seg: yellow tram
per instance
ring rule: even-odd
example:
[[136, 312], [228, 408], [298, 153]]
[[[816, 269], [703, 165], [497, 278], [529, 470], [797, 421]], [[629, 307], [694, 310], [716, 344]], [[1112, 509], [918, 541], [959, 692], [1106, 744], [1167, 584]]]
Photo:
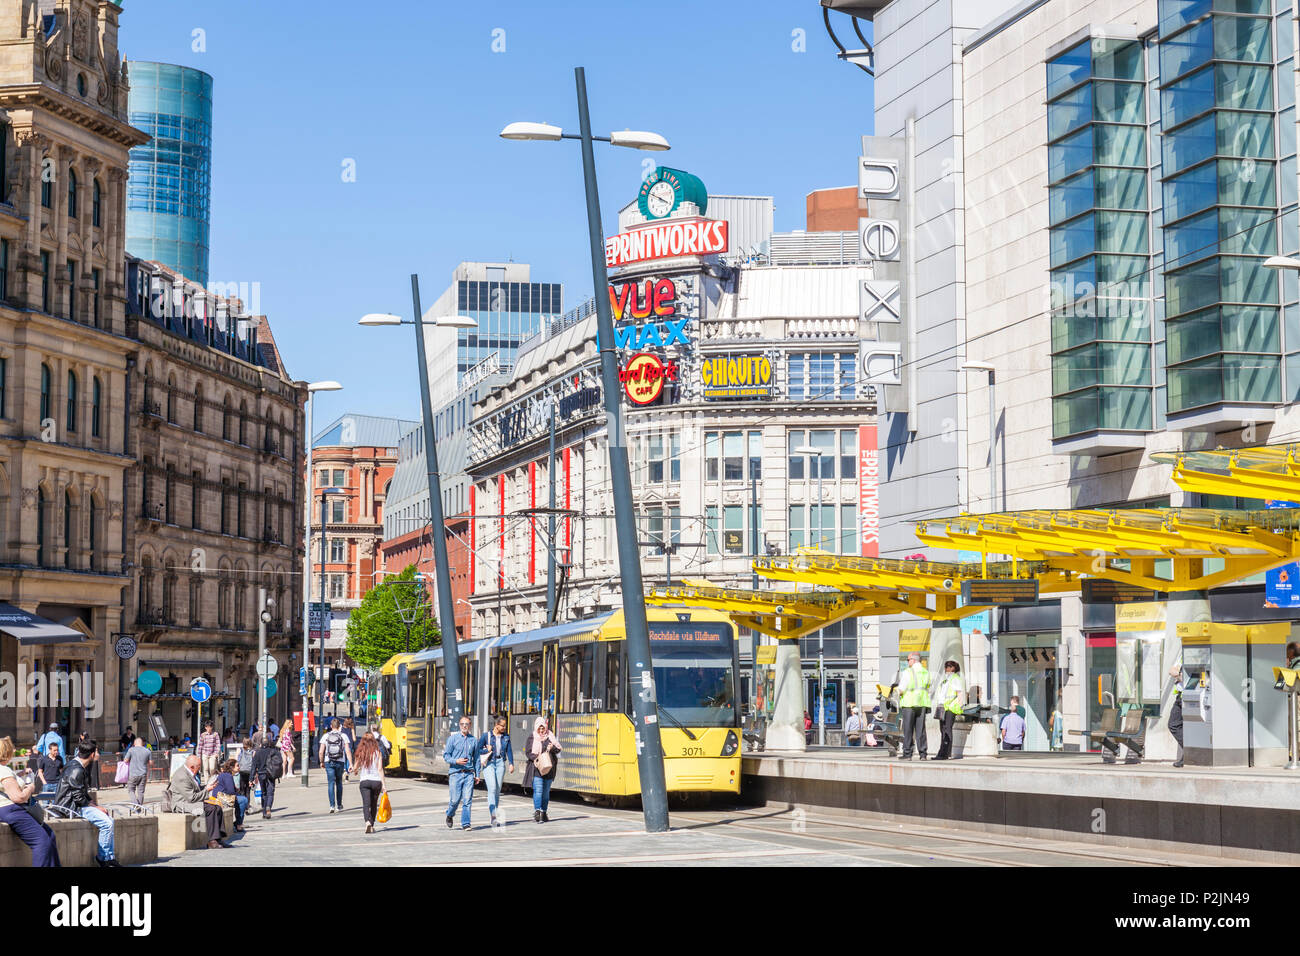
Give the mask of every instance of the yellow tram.
[[[631, 703], [641, 684], [640, 670], [633, 674], [626, 647], [623, 611], [460, 645], [463, 698], [476, 735], [483, 732], [494, 715], [507, 716], [517, 770], [506, 782], [522, 782], [524, 744], [539, 714], [546, 717], [563, 747], [554, 787], [597, 798], [631, 797], [640, 793]], [[742, 768], [736, 630], [727, 615], [702, 609], [647, 610], [668, 793], [739, 793]], [[381, 726], [395, 746], [389, 766], [426, 774], [446, 774], [442, 755], [449, 731], [441, 647], [392, 658], [382, 669]]]

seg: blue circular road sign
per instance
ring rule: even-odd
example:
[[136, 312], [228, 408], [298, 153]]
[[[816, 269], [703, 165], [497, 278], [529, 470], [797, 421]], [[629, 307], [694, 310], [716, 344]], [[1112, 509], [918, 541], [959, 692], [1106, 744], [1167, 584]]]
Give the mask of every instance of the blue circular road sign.
[[152, 695], [157, 693], [161, 690], [162, 684], [162, 680], [161, 676], [158, 672], [151, 670], [140, 671], [137, 680], [137, 685], [140, 693], [147, 695]]
[[197, 678], [190, 684], [190, 695], [193, 700], [198, 703], [203, 703], [210, 699], [212, 695], [212, 690], [211, 685], [201, 678]]
[[278, 689], [276, 679], [271, 678], [266, 681], [266, 689], [267, 697], [274, 697]]

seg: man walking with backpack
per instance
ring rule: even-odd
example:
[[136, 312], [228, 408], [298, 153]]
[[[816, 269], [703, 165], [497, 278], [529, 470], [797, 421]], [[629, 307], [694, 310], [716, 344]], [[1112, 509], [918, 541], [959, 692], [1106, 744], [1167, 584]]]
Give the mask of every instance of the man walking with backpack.
[[253, 772], [257, 779], [262, 792], [261, 801], [263, 819], [269, 819], [273, 804], [275, 784], [283, 772], [283, 760], [274, 738], [263, 737], [259, 742], [253, 760]]
[[341, 721], [336, 718], [331, 721], [330, 731], [321, 738], [318, 757], [326, 772], [327, 786], [331, 814], [343, 810], [343, 778], [351, 764], [351, 751], [347, 737], [343, 734]]

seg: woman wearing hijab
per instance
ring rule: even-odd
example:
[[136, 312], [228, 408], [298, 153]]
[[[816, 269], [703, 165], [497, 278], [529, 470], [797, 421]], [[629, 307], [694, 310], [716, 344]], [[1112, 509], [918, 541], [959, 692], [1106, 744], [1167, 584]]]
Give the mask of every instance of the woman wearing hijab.
[[547, 813], [551, 786], [555, 777], [558, 758], [561, 748], [551, 731], [544, 716], [537, 716], [533, 732], [527, 739], [525, 747], [527, 762], [523, 784], [525, 788], [532, 786], [534, 803], [534, 820], [538, 823], [550, 822]]

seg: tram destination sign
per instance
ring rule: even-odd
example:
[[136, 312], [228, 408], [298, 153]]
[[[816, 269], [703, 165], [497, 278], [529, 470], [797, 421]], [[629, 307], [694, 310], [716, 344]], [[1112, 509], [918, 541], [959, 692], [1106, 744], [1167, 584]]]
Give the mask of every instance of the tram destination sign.
[[970, 579], [962, 582], [961, 594], [963, 603], [969, 605], [1016, 606], [1030, 606], [1038, 604], [1039, 590], [1039, 582], [1035, 579]]
[[1081, 598], [1084, 603], [1109, 604], [1117, 604], [1139, 602], [1148, 602], [1160, 600], [1159, 594], [1154, 590], [1114, 580], [1088, 578], [1081, 581]]

